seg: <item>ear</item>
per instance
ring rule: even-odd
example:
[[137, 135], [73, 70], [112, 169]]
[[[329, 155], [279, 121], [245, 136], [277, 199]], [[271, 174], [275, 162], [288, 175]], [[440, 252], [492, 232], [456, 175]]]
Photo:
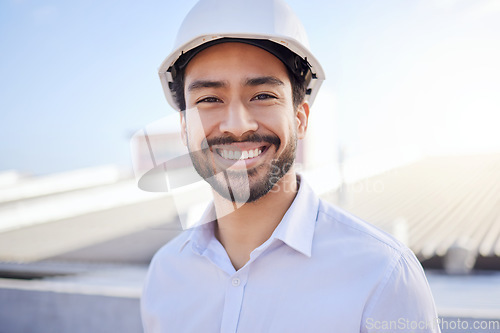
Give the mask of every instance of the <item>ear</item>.
[[182, 141], [185, 146], [187, 146], [187, 140], [186, 123], [186, 119], [185, 112], [181, 112], [183, 111], [179, 112], [180, 118], [181, 131], [181, 135]]
[[298, 108], [296, 113], [297, 129], [297, 138], [302, 140], [305, 136], [307, 130], [309, 114], [310, 109], [307, 101], [304, 101]]

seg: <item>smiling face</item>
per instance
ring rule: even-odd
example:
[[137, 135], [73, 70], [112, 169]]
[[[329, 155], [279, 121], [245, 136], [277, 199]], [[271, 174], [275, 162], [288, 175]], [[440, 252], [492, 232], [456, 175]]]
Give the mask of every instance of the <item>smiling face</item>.
[[184, 141], [187, 145], [194, 165], [199, 174], [222, 196], [234, 202], [252, 202], [267, 194], [283, 176], [291, 172], [295, 156], [296, 141], [305, 135], [309, 110], [307, 103], [302, 103], [294, 111], [291, 85], [287, 70], [282, 62], [271, 54], [255, 46], [241, 43], [222, 43], [208, 48], [196, 55], [189, 63], [185, 72], [184, 88], [186, 104], [186, 111], [181, 117], [182, 133]]

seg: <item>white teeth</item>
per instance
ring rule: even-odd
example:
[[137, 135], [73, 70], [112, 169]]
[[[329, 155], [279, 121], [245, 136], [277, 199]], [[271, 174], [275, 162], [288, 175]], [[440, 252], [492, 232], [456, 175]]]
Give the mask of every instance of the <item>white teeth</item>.
[[245, 160], [251, 158], [253, 158], [258, 156], [262, 153], [262, 149], [257, 148], [253, 150], [243, 151], [235, 151], [231, 150], [219, 149], [218, 150], [219, 155], [226, 159], [233, 160]]

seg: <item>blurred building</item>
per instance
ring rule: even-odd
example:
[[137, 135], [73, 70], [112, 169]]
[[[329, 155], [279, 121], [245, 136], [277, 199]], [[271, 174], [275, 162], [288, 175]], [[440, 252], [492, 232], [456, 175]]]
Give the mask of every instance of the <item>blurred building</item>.
[[478, 269], [491, 269], [500, 270], [500, 154], [486, 154], [482, 155], [429, 157], [407, 165], [392, 169], [380, 174], [355, 182], [344, 184], [338, 189], [327, 194], [326, 198], [367, 221], [396, 236], [413, 250], [426, 268], [441, 268], [446, 264], [448, 259], [463, 260], [463, 265], [473, 266]]

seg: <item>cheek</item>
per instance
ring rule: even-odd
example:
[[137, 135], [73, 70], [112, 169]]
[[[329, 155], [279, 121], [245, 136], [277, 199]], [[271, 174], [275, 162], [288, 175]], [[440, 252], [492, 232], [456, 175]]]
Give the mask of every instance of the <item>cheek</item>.
[[198, 143], [202, 141], [212, 130], [213, 132], [214, 125], [214, 121], [207, 116], [199, 113], [197, 110], [191, 110], [186, 117], [186, 127], [189, 139], [191, 143]]
[[292, 115], [281, 115], [279, 116], [269, 116], [267, 123], [269, 129], [272, 129], [275, 134], [279, 136], [288, 137], [292, 132], [296, 132], [297, 123], [296, 118]]

